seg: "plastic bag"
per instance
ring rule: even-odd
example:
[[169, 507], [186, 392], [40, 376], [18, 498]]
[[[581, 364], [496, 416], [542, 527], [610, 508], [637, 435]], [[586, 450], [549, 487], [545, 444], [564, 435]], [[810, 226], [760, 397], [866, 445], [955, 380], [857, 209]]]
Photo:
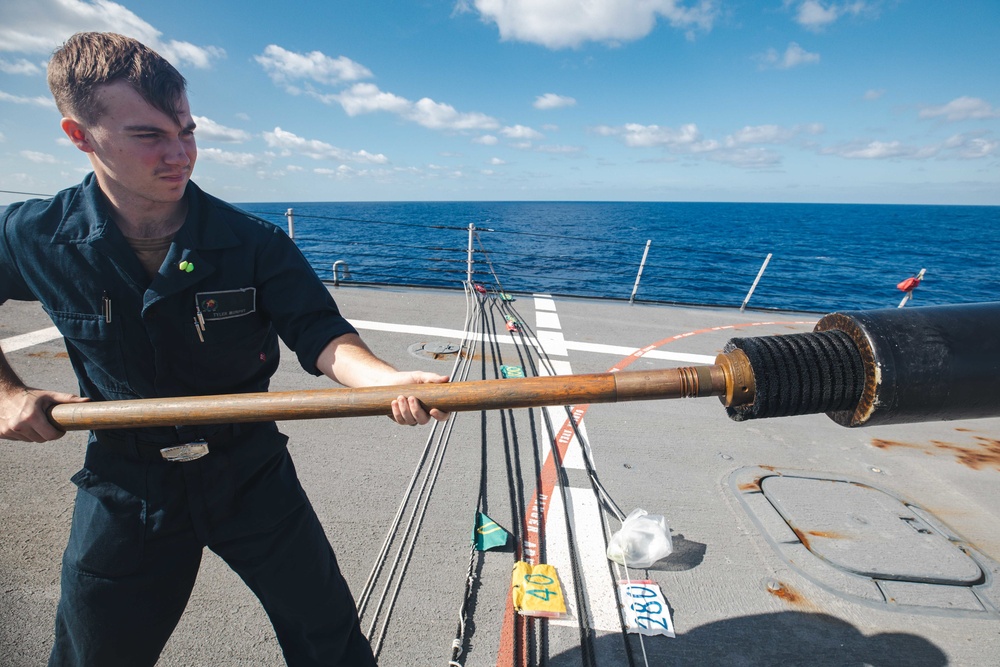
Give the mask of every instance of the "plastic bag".
[[644, 569], [649, 567], [672, 552], [672, 541], [666, 519], [661, 515], [651, 515], [642, 509], [635, 509], [625, 519], [619, 531], [612, 535], [607, 551], [607, 558], [624, 566]]

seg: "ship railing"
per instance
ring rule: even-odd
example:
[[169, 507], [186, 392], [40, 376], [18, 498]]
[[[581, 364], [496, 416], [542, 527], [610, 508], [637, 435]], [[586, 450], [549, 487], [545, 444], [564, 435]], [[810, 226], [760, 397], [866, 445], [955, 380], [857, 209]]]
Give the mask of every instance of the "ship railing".
[[[808, 295], [830, 293], [834, 298], [839, 291], [858, 289], [870, 277], [857, 270], [862, 258], [799, 258], [782, 256], [763, 247], [693, 247], [638, 237], [633, 239], [584, 237], [503, 228], [501, 221], [475, 221], [466, 226], [426, 224], [401, 221], [310, 215], [293, 210], [270, 212], [250, 211], [285, 229], [289, 222], [294, 240], [321, 278], [335, 285], [380, 285], [460, 288], [464, 282], [479, 283], [501, 291], [610, 299], [634, 302], [746, 307], [752, 294], [756, 308], [789, 309], [819, 312], [828, 307]], [[890, 291], [886, 292], [889, 303], [899, 299]], [[804, 295], [797, 304], [794, 295]]]

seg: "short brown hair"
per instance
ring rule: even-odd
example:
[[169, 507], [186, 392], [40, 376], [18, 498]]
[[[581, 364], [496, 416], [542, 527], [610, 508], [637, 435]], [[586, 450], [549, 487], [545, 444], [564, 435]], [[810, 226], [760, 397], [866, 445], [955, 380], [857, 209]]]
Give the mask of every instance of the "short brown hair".
[[58, 108], [64, 116], [87, 122], [95, 122], [104, 112], [96, 94], [101, 86], [120, 81], [126, 81], [152, 106], [177, 120], [177, 102], [186, 89], [186, 80], [171, 64], [154, 51], [134, 39], [113, 33], [85, 32], [73, 35], [53, 55], [48, 67], [48, 83]]

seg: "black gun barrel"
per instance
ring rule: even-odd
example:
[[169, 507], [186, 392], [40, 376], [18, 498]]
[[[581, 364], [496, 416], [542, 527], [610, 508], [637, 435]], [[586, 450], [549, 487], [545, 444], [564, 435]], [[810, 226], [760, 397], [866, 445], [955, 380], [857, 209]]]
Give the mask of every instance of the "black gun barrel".
[[736, 358], [749, 366], [753, 384], [752, 401], [744, 404], [722, 397], [730, 416], [736, 420], [818, 413], [823, 412], [845, 427], [1000, 416], [1000, 302], [843, 312], [825, 315], [810, 334], [730, 339], [718, 362], [724, 365]]

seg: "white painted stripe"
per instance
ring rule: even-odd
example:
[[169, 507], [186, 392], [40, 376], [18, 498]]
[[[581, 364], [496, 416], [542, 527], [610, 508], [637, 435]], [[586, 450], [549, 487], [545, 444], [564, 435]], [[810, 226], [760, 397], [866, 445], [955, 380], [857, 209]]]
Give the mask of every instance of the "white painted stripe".
[[[613, 355], [618, 357], [629, 356], [639, 351], [639, 348], [570, 341], [565, 341], [566, 349], [571, 350]], [[653, 350], [644, 353], [640, 356], [656, 359], [701, 364], [714, 364], [716, 357], [711, 355], [704, 355], [657, 350]]]
[[4, 353], [8, 353], [25, 348], [60, 338], [61, 335], [55, 326], [11, 337], [0, 340], [0, 349]]
[[[464, 332], [454, 329], [413, 325], [407, 325], [360, 320], [349, 320], [357, 329], [442, 337], [462, 340]], [[607, 354], [621, 357], [631, 355], [638, 352], [640, 348], [583, 342], [567, 341], [563, 338], [562, 343], [566, 350], [572, 350], [602, 354]], [[715, 356], [652, 350], [641, 355], [653, 359], [676, 361], [687, 363], [714, 364]], [[508, 337], [500, 337], [499, 342], [506, 344], [514, 344]], [[536, 347], [541, 346], [540, 342], [528, 337], [528, 342]], [[479, 341], [486, 340], [486, 336], [480, 334]], [[562, 356], [568, 354], [562, 351]]]
[[554, 312], [546, 312], [540, 311], [536, 313], [536, 328], [553, 329], [557, 330], [561, 329], [561, 324], [558, 315]]
[[549, 311], [554, 312], [556, 308], [554, 300], [549, 298], [536, 297], [534, 301], [535, 305], [536, 311]]
[[563, 356], [567, 356], [568, 352], [563, 334], [559, 331], [541, 330], [537, 332], [537, 339], [543, 351], [548, 355]]
[[[625, 346], [619, 346], [582, 342], [566, 341], [567, 349], [579, 351], [600, 353], [621, 356], [629, 356], [642, 349]], [[701, 364], [714, 364], [716, 356], [710, 355], [652, 350], [640, 355], [645, 357]]]
[[[576, 584], [570, 561], [566, 522], [567, 511], [571, 523], [583, 579], [580, 588], [590, 615], [590, 627], [600, 631], [612, 632], [620, 630], [615, 589], [608, 570], [601, 526], [600, 507], [592, 489], [579, 489], [567, 488], [568, 510], [564, 505], [558, 489], [553, 491], [546, 519], [546, 544], [548, 548], [548, 562], [557, 568], [566, 597], [568, 618], [563, 620], [551, 619], [550, 623], [580, 627], [575, 592]], [[536, 320], [539, 330], [548, 327], [557, 331], [538, 330], [537, 335], [546, 353], [568, 356], [567, 346], [553, 302], [551, 312], [545, 312], [539, 308], [540, 299], [536, 298]], [[564, 406], [543, 407], [548, 417], [544, 456], [546, 460], [553, 455], [552, 449], [556, 434], [570, 418]], [[582, 446], [574, 431], [567, 445], [561, 463], [564, 468], [582, 470], [586, 468]], [[573, 373], [569, 360], [550, 360], [553, 372], [560, 375]], [[589, 443], [582, 417], [578, 425], [581, 437]]]
[[[548, 360], [551, 365], [555, 375], [568, 375], [572, 374], [572, 369], [569, 361], [555, 359], [557, 360]], [[539, 368], [539, 375], [544, 376], [548, 376], [553, 375], [548, 369], [547, 365], [541, 365]]]
[[[583, 577], [582, 589], [590, 616], [590, 625], [594, 630], [610, 632], [620, 631], [614, 587], [609, 573], [600, 523], [598, 503], [591, 489], [566, 488], [566, 492], [570, 505], [570, 522], [572, 527]], [[550, 619], [549, 623], [562, 626], [579, 627], [579, 616], [574, 592], [575, 580], [569, 555], [564, 506], [561, 493], [555, 489], [546, 518], [547, 561], [556, 568], [566, 599], [569, 616], [563, 619]]]
[[[465, 336], [461, 330], [412, 325], [406, 325], [360, 320], [350, 320], [358, 330], [380, 331], [439, 337], [460, 340]], [[61, 336], [55, 326], [15, 336], [0, 340], [0, 348], [4, 353], [8, 353], [53, 340]], [[563, 340], [560, 349], [580, 351], [617, 356], [628, 356], [638, 351], [638, 348], [582, 342], [567, 341]], [[715, 360], [714, 356], [651, 350], [642, 355], [653, 359], [667, 360], [688, 363], [713, 364]], [[537, 348], [543, 345], [538, 341], [528, 338], [529, 343]], [[501, 336], [499, 342], [503, 344], [511, 344], [515, 342]], [[486, 340], [486, 336], [479, 336], [480, 341]]]

